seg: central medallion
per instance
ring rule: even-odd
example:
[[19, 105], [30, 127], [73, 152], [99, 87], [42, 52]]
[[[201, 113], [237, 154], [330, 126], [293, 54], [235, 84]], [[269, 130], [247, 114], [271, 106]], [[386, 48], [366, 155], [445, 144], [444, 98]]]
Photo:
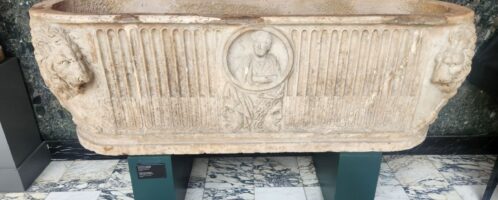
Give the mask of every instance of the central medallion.
[[242, 89], [253, 91], [259, 91], [274, 88], [281, 84], [288, 76], [292, 69], [292, 63], [293, 57], [291, 45], [285, 36], [277, 30], [272, 28], [260, 28], [251, 27], [244, 28], [234, 33], [228, 40], [224, 49], [224, 58], [225, 70], [230, 80], [236, 85]]
[[282, 112], [282, 102], [286, 85], [285, 81], [292, 70], [292, 65], [293, 57], [291, 45], [285, 36], [275, 29], [266, 27], [262, 28], [249, 27], [239, 30], [230, 37], [224, 48], [225, 68], [226, 73], [230, 81], [226, 83], [224, 93], [223, 127], [229, 131], [247, 131], [258, 132], [279, 131], [281, 128]]

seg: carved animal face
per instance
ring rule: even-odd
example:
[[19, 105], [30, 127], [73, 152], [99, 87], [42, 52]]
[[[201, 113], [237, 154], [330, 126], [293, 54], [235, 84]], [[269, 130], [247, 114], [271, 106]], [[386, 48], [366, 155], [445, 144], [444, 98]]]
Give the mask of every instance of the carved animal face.
[[233, 131], [241, 130], [243, 128], [244, 122], [244, 116], [241, 114], [229, 108], [224, 108], [222, 117], [223, 117], [222, 123], [222, 127], [226, 130]]
[[35, 47], [35, 54], [40, 65], [41, 72], [48, 87], [53, 91], [55, 95], [63, 99], [68, 99], [80, 93], [85, 84], [91, 81], [91, 74], [87, 68], [87, 64], [84, 60], [79, 47], [73, 42], [71, 37], [61, 28], [56, 26], [50, 26], [46, 28], [33, 29], [39, 34], [35, 34], [33, 38], [33, 43]]
[[67, 84], [71, 89], [79, 90], [81, 86], [89, 82], [91, 77], [86, 67], [83, 63], [82, 56], [77, 52], [71, 51], [73, 50], [68, 49], [68, 51], [59, 51], [53, 62], [52, 67], [53, 72]]
[[471, 57], [473, 54], [474, 45], [472, 41], [475, 41], [475, 37], [472, 31], [463, 28], [457, 30], [450, 34], [449, 41], [449, 45], [443, 52], [439, 53], [436, 59], [436, 64], [431, 80], [431, 82], [436, 84], [444, 92], [451, 92], [464, 80], [466, 75], [470, 70], [471, 61]]
[[452, 50], [448, 50], [450, 51], [444, 53], [438, 58], [437, 62], [438, 62], [433, 75], [432, 80], [433, 82], [443, 84], [448, 84], [456, 81], [464, 71], [466, 66], [465, 65], [465, 56], [463, 52], [459, 52]]

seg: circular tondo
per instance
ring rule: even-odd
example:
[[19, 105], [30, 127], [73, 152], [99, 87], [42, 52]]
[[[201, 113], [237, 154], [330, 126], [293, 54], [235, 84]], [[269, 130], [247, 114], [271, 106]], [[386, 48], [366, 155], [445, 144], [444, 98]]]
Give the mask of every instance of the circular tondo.
[[292, 48], [286, 37], [276, 29], [265, 27], [252, 27], [241, 29], [237, 31], [230, 37], [225, 46], [223, 54], [225, 70], [230, 80], [236, 85], [242, 89], [256, 91], [271, 89], [279, 85], [286, 80], [292, 69], [292, 63], [293, 59]]

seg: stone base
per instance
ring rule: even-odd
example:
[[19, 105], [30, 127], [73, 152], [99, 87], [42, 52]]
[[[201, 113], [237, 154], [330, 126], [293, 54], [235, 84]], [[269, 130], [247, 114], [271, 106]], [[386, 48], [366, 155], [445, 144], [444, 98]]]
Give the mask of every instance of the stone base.
[[[180, 134], [176, 137], [172, 137], [165, 135], [135, 135], [137, 136], [123, 135], [91, 134], [79, 131], [78, 134], [80, 143], [86, 148], [105, 155], [163, 155], [200, 154], [227, 154], [250, 153], [285, 153], [300, 152], [304, 153], [309, 152], [390, 152], [403, 150], [412, 148], [425, 141], [427, 130], [423, 129], [415, 133], [379, 133], [371, 134], [368, 138], [360, 134], [324, 134], [302, 133], [284, 133], [281, 135], [273, 136], [266, 134], [252, 133], [250, 137], [244, 137], [234, 134], [213, 134], [209, 137], [204, 137], [194, 134]], [[310, 142], [302, 142], [303, 138]], [[285, 138], [282, 135], [293, 136]]]
[[0, 180], [0, 192], [21, 192], [25, 191], [38, 176], [45, 168], [50, 162], [50, 155], [45, 142], [43, 142], [21, 163], [19, 167], [13, 168], [0, 169], [0, 177], [2, 177]]

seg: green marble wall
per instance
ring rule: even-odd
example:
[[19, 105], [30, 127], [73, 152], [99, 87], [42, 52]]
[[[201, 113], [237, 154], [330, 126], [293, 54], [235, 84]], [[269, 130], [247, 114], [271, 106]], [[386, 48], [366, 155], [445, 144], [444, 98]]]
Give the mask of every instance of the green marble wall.
[[[29, 23], [28, 9], [39, 0], [0, 0], [0, 45], [2, 45], [8, 56], [15, 56], [20, 58], [22, 68], [28, 87], [43, 138], [47, 140], [67, 140], [76, 139], [75, 126], [71, 120], [70, 114], [62, 108], [55, 98], [46, 87], [41, 78], [33, 53], [33, 48], [30, 42]], [[498, 100], [491, 97], [471, 84], [466, 82], [457, 94], [441, 112], [437, 121], [431, 127], [428, 133], [432, 136], [475, 135], [481, 135], [498, 132]], [[489, 37], [493, 34], [496, 28], [494, 20], [498, 15], [498, 4], [496, 0], [447, 0], [473, 8], [477, 12], [476, 21], [478, 28], [478, 46], [486, 42]]]
[[31, 98], [32, 98], [33, 106], [43, 138], [47, 140], [57, 140], [76, 139], [75, 125], [71, 120], [71, 116], [66, 110], [62, 108], [58, 102], [45, 85], [40, 75], [37, 64], [34, 57], [29, 25], [29, 18], [28, 11], [31, 6], [41, 0], [0, 0], [0, 42], [7, 56], [15, 56], [20, 59], [21, 65]]

